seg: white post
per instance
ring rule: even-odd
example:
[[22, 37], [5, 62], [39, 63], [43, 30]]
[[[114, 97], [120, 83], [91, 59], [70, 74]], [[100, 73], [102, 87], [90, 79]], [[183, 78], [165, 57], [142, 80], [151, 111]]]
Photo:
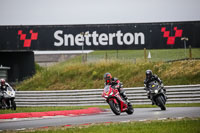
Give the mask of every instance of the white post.
[[186, 41], [190, 40], [186, 37], [182, 37], [181, 40], [184, 41], [184, 45], [185, 53], [185, 59], [186, 57]]
[[186, 40], [184, 40], [184, 44], [185, 52], [185, 58], [186, 56]]
[[[83, 53], [84, 48], [84, 44], [83, 42], [82, 49], [82, 63], [84, 63], [84, 51]], [[84, 36], [85, 33], [83, 32], [79, 33]]]

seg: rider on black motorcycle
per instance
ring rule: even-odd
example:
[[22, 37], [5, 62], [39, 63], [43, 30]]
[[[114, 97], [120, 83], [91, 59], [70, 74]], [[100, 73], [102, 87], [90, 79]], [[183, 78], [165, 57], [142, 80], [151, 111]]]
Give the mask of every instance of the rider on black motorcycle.
[[114, 77], [113, 79], [112, 76], [110, 73], [105, 73], [104, 76], [105, 81], [104, 86], [107, 85], [111, 85], [112, 88], [117, 89], [118, 89], [120, 96], [122, 96], [123, 99], [124, 97], [124, 101], [125, 99], [129, 106], [130, 102], [127, 97], [125, 91], [122, 87], [122, 83], [118, 80], [119, 79]]
[[[146, 79], [144, 81], [144, 86], [145, 86], [144, 90], [148, 90], [149, 89], [148, 86], [149, 88], [149, 83], [153, 81], [157, 81], [161, 86], [165, 93], [166, 93], [166, 89], [165, 91], [164, 86], [162, 82], [158, 76], [154, 74], [153, 74], [151, 70], [146, 70]], [[149, 92], [147, 95], [150, 100], [150, 97]]]

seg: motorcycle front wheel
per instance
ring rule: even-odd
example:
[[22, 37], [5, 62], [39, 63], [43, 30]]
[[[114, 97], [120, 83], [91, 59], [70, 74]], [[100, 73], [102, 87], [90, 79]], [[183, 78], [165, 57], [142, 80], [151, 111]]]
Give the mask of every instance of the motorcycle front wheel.
[[111, 109], [115, 115], [120, 115], [121, 112], [120, 109], [119, 103], [116, 103], [112, 100], [110, 100], [109, 103]]
[[133, 114], [134, 110], [132, 106], [133, 105], [129, 105], [127, 110], [126, 113], [130, 115]]
[[162, 99], [162, 96], [158, 96], [156, 100], [156, 101], [158, 105], [161, 109], [162, 110], [166, 110], [165, 104], [164, 103]]
[[12, 110], [16, 110], [16, 104], [14, 100], [15, 99], [11, 99], [11, 108]]

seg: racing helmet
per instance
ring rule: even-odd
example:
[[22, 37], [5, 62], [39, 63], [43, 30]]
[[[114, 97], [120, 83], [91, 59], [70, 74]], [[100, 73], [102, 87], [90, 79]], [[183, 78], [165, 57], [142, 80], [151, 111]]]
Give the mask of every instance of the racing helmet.
[[151, 78], [153, 74], [151, 70], [146, 70], [146, 78], [149, 79]]
[[5, 79], [0, 79], [1, 85], [2, 86], [6, 85], [5, 84]]
[[113, 76], [109, 73], [105, 73], [104, 75], [104, 79], [106, 83], [106, 84], [111, 83], [112, 77]]

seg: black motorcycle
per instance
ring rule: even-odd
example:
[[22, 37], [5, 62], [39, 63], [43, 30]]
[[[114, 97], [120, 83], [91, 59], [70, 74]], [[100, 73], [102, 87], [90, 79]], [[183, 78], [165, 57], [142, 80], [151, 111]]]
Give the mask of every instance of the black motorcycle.
[[161, 108], [161, 110], [166, 110], [166, 109], [165, 105], [167, 100], [164, 89], [161, 86], [158, 82], [154, 81], [150, 82], [147, 91], [146, 89], [147, 93], [148, 95], [149, 93], [149, 96], [153, 104], [155, 104]]

